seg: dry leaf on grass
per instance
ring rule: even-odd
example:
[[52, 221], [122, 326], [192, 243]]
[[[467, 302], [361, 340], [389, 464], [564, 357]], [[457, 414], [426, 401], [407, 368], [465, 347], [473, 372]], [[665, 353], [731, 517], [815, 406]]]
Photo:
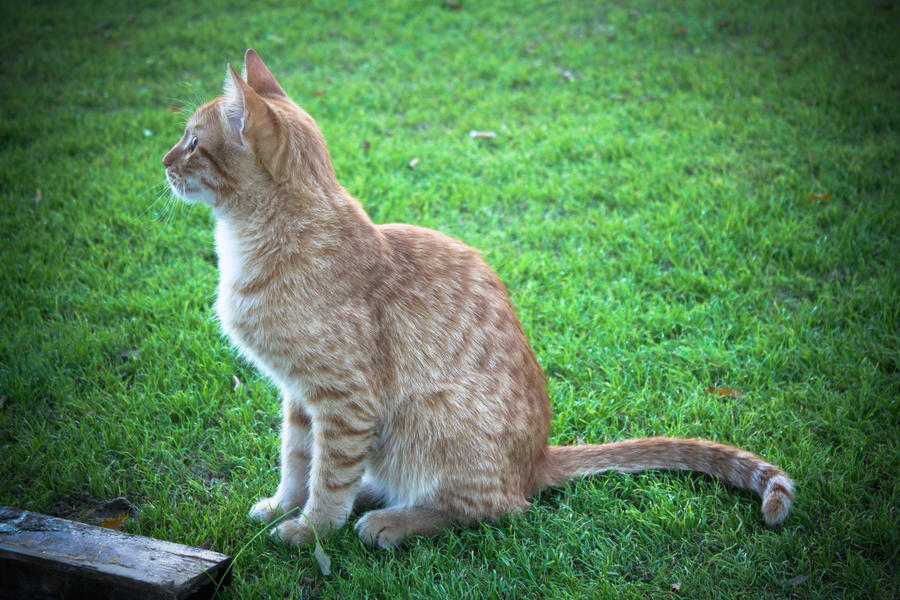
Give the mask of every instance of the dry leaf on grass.
[[140, 358], [140, 350], [136, 347], [132, 347], [131, 349], [125, 350], [119, 354], [119, 358], [124, 361], [136, 360]]
[[708, 393], [730, 398], [739, 399], [743, 397], [743, 395], [740, 391], [729, 388], [720, 388], [710, 387], [706, 389]]
[[473, 139], [493, 139], [496, 137], [496, 133], [492, 131], [479, 131], [473, 130], [469, 132], [469, 137]]
[[827, 193], [809, 193], [807, 198], [811, 201], [816, 202], [826, 202], [830, 201], [832, 197], [830, 193], [826, 192]]
[[122, 531], [121, 530], [124, 524], [127, 519], [127, 514], [122, 514], [100, 524], [100, 528], [101, 527], [118, 531]]
[[786, 585], [790, 586], [794, 586], [799, 585], [803, 583], [809, 579], [809, 575], [803, 574], [805, 575], [799, 575], [792, 578], [786, 581]]
[[314, 552], [315, 557], [323, 576], [329, 576], [331, 571], [330, 572], [331, 561], [329, 556], [325, 552], [320, 543], [317, 541]]

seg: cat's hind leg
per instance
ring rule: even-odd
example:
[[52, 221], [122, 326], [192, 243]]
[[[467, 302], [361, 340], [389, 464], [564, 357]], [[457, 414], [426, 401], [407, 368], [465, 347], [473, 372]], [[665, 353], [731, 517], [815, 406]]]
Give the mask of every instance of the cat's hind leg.
[[370, 510], [382, 507], [386, 504], [383, 492], [364, 475], [362, 481], [360, 488], [353, 503], [352, 514], [361, 514]]
[[426, 536], [433, 536], [457, 521], [450, 513], [429, 507], [396, 507], [370, 511], [363, 515], [357, 522], [355, 527], [362, 539], [366, 544], [382, 548], [393, 548], [399, 546], [406, 538], [417, 535]]
[[283, 421], [281, 439], [281, 480], [275, 495], [257, 502], [252, 508], [249, 515], [253, 519], [268, 523], [281, 515], [303, 507], [308, 497], [308, 483], [312, 438], [310, 418], [299, 404], [293, 401], [289, 395], [285, 393], [283, 403]]
[[437, 508], [433, 506], [399, 507], [391, 507], [366, 513], [357, 522], [355, 527], [363, 541], [369, 545], [384, 548], [392, 548], [401, 545], [406, 538], [413, 536], [433, 536], [453, 525], [469, 526], [481, 521], [495, 521], [502, 516], [522, 516], [530, 507], [531, 503], [523, 497], [504, 498], [504, 503], [491, 507], [481, 507], [477, 509], [470, 503], [466, 502], [464, 510], [445, 502], [448, 508]]

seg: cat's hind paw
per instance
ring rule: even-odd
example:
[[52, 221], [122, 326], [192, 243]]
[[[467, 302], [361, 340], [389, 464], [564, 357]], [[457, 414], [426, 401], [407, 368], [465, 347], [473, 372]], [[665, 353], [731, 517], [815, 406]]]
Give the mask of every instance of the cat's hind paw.
[[361, 539], [368, 545], [386, 549], [395, 548], [401, 545], [408, 537], [417, 535], [432, 536], [439, 532], [453, 521], [448, 514], [437, 510], [426, 508], [390, 508], [371, 511], [362, 516], [357, 522], [355, 527]]
[[356, 523], [355, 527], [362, 541], [369, 546], [386, 549], [390, 549], [399, 546], [405, 536], [403, 531], [398, 529], [394, 521], [386, 511], [370, 511], [361, 517]]

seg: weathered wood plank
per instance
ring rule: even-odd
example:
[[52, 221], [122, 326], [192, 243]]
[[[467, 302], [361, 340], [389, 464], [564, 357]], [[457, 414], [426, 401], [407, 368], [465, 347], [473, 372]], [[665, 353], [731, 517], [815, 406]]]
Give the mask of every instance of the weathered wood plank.
[[112, 530], [7, 507], [0, 508], [0, 598], [49, 598], [115, 600], [136, 598], [182, 600], [198, 600], [210, 598], [215, 590], [215, 583], [224, 576], [230, 577], [231, 557], [215, 552]]

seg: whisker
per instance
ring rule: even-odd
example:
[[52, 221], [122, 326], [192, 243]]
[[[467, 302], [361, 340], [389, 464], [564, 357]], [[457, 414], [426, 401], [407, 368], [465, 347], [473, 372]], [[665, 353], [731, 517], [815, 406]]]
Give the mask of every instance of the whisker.
[[146, 206], [144, 210], [140, 212], [139, 216], [144, 217], [154, 209], [158, 205], [160, 201], [163, 197], [163, 193], [161, 191], [154, 200]]
[[146, 197], [150, 192], [155, 192], [155, 199], [147, 205], [145, 209], [140, 214], [141, 217], [146, 216], [153, 208], [157, 206], [162, 199], [166, 197], [167, 193], [172, 194], [168, 182], [164, 181], [152, 185], [139, 195], [141, 197]]
[[184, 120], [183, 125], [186, 125], [187, 121], [194, 112], [201, 106], [206, 103], [205, 94], [202, 90], [198, 90], [194, 84], [188, 81], [182, 81], [181, 85], [185, 90], [186, 98], [172, 98], [170, 103], [175, 106], [179, 107]]
[[161, 201], [163, 201], [162, 206], [155, 214], [156, 220], [162, 224], [167, 225], [169, 221], [169, 214], [173, 207], [175, 196], [172, 190], [168, 187], [162, 190], [161, 190], [156, 200], [153, 204], [154, 207]]
[[183, 203], [172, 193], [169, 197], [169, 201], [167, 205], [167, 211], [165, 223], [167, 226], [171, 224], [174, 219], [179, 208]]

